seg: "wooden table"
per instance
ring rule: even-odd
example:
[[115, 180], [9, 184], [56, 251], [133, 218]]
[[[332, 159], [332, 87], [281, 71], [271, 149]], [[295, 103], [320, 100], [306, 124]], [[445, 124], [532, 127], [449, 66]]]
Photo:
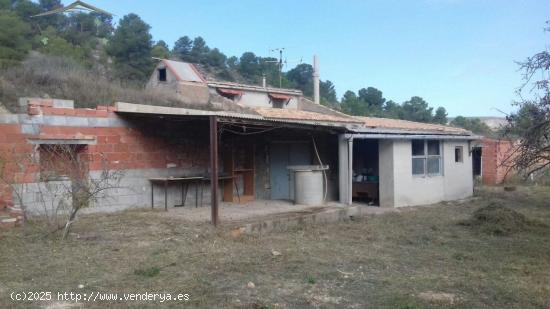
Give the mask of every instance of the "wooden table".
[[[182, 189], [181, 193], [182, 199], [182, 205], [174, 205], [177, 207], [181, 206], [181, 207], [185, 206], [186, 197], [188, 192], [189, 184], [193, 182], [197, 182], [200, 184], [205, 177], [199, 176], [190, 176], [188, 177], [168, 177], [150, 178], [149, 180], [151, 184], [151, 204], [152, 210], [154, 207], [154, 183], [160, 183], [164, 185], [164, 191], [165, 211], [167, 211], [167, 198], [168, 184], [171, 183], [178, 183], [178, 182], [182, 184]], [[197, 208], [198, 206], [198, 198], [199, 200], [198, 191], [198, 185], [195, 187], [196, 191], [196, 197], [195, 202]], [[202, 202], [202, 195], [201, 197], [201, 204]], [[202, 191], [202, 185], [201, 188]]]

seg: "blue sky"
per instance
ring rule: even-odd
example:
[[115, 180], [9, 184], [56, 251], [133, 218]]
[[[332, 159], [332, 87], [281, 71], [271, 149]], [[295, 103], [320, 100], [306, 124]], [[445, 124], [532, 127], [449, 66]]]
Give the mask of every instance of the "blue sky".
[[285, 58], [294, 65], [300, 60], [311, 63], [313, 54], [319, 54], [322, 79], [329, 79], [335, 84], [339, 98], [348, 89], [356, 91], [362, 87], [373, 86], [383, 91], [385, 97], [401, 103], [414, 95], [421, 96], [433, 106], [444, 106], [451, 115], [480, 116], [503, 115], [494, 108], [508, 112], [515, 109], [510, 105], [516, 97], [514, 91], [522, 83], [516, 62], [548, 47], [550, 33], [543, 33], [544, 22], [550, 18], [550, 1], [506, 0], [413, 0], [359, 1], [207, 1], [87, 0], [92, 4], [116, 14], [119, 18], [131, 12], [136, 13], [152, 26], [152, 33], [155, 40], [163, 39], [170, 45], [181, 36], [202, 36], [210, 47], [217, 47], [228, 56], [241, 54], [247, 50], [262, 56], [277, 55], [268, 51], [277, 47], [286, 47]]

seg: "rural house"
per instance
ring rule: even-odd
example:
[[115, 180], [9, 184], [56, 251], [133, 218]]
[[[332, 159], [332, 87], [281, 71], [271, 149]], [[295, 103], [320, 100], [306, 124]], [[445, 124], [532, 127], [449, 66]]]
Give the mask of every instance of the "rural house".
[[[119, 102], [111, 106], [99, 106], [95, 109], [74, 109], [72, 101], [49, 99], [20, 99], [21, 113], [0, 115], [0, 154], [5, 161], [1, 197], [5, 204], [21, 205], [29, 214], [38, 213], [47, 205], [57, 206], [63, 197], [44, 196], [44, 186], [68, 181], [44, 177], [48, 172], [40, 162], [51, 145], [73, 145], [76, 152], [85, 159], [87, 177], [98, 177], [105, 169], [125, 171], [119, 188], [111, 190], [106, 198], [95, 201], [90, 211], [112, 211], [135, 207], [172, 207], [180, 205], [210, 205], [217, 209], [218, 200], [228, 203], [247, 203], [257, 200], [297, 200], [295, 173], [307, 171], [322, 176], [320, 186], [315, 190], [300, 190], [323, 201], [337, 201], [346, 206], [355, 202], [388, 207], [412, 206], [468, 197], [473, 193], [472, 164], [472, 141], [478, 138], [468, 131], [452, 127], [381, 118], [353, 117], [323, 106], [303, 97], [300, 91], [206, 80], [192, 64], [161, 60], [153, 73], [147, 87], [174, 91], [185, 101], [200, 106], [210, 104], [219, 110], [153, 106]], [[26, 163], [17, 158], [23, 154], [39, 160]]]

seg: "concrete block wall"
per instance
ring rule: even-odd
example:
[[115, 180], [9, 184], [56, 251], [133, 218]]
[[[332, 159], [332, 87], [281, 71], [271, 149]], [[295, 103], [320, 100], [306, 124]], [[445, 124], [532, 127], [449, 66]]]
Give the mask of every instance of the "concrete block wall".
[[[175, 168], [143, 169], [129, 169], [125, 171], [120, 183], [120, 188], [113, 189], [109, 190], [85, 212], [110, 212], [132, 208], [144, 208], [151, 207], [151, 190], [154, 190], [154, 208], [163, 209], [165, 205], [165, 198], [164, 185], [160, 183], [151, 184], [148, 178], [178, 176], [190, 176], [204, 173], [204, 168], [200, 166], [188, 168]], [[189, 184], [185, 205], [185, 207], [195, 207], [197, 196], [199, 206], [210, 206], [210, 187], [208, 182], [193, 182]], [[167, 203], [168, 207], [182, 204], [182, 192], [183, 188], [181, 183], [169, 183], [167, 190]], [[91, 177], [99, 177], [99, 171], [91, 172]], [[219, 197], [223, 196], [222, 189], [220, 186]]]
[[[23, 114], [0, 114], [0, 158], [1, 166], [0, 199], [5, 204], [9, 203], [20, 204], [28, 208], [30, 214], [44, 212], [44, 205], [60, 205], [59, 197], [43, 195], [46, 201], [39, 200], [40, 192], [44, 190], [44, 182], [40, 181], [39, 146], [30, 144], [28, 138], [55, 138], [60, 140], [77, 136], [91, 136], [95, 139], [83, 148], [83, 155], [86, 161], [90, 177], [97, 177], [105, 167], [110, 170], [124, 170], [121, 186], [113, 197], [98, 200], [89, 211], [107, 211], [139, 206], [150, 206], [150, 184], [146, 178], [203, 174], [207, 172], [209, 163], [208, 144], [191, 139], [193, 134], [175, 140], [157, 133], [160, 128], [136, 125], [125, 120], [114, 113], [115, 108], [106, 106], [99, 106], [95, 109], [72, 109], [72, 101], [27, 98], [20, 101], [21, 108], [27, 112]], [[181, 185], [176, 185], [169, 188], [169, 206], [181, 203]], [[159, 188], [155, 188], [156, 207], [164, 206], [164, 193]], [[194, 190], [189, 190], [188, 203], [194, 202]], [[204, 189], [204, 201], [209, 203], [209, 191]], [[20, 158], [28, 158], [28, 162], [22, 162]], [[62, 203], [71, 203], [66, 200]]]

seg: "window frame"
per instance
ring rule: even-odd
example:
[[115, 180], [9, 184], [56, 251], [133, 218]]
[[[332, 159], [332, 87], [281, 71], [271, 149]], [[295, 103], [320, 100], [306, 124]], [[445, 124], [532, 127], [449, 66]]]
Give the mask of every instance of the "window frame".
[[[464, 147], [462, 146], [455, 146], [455, 153], [454, 151], [455, 159], [455, 163], [464, 163]], [[460, 156], [459, 160], [457, 160], [457, 150], [460, 150]]]
[[[411, 140], [411, 173], [413, 177], [423, 177], [421, 178], [430, 177], [443, 176], [443, 144], [441, 140], [426, 139], [422, 139], [424, 150], [423, 155], [413, 155], [413, 142], [419, 140]], [[412, 168], [413, 161], [416, 159], [424, 159], [424, 169], [423, 173], [415, 174]], [[438, 158], [439, 165], [437, 173], [428, 173], [428, 162], [430, 158]], [[428, 152], [428, 141], [434, 142], [434, 141], [438, 143], [438, 155], [430, 155]]]

